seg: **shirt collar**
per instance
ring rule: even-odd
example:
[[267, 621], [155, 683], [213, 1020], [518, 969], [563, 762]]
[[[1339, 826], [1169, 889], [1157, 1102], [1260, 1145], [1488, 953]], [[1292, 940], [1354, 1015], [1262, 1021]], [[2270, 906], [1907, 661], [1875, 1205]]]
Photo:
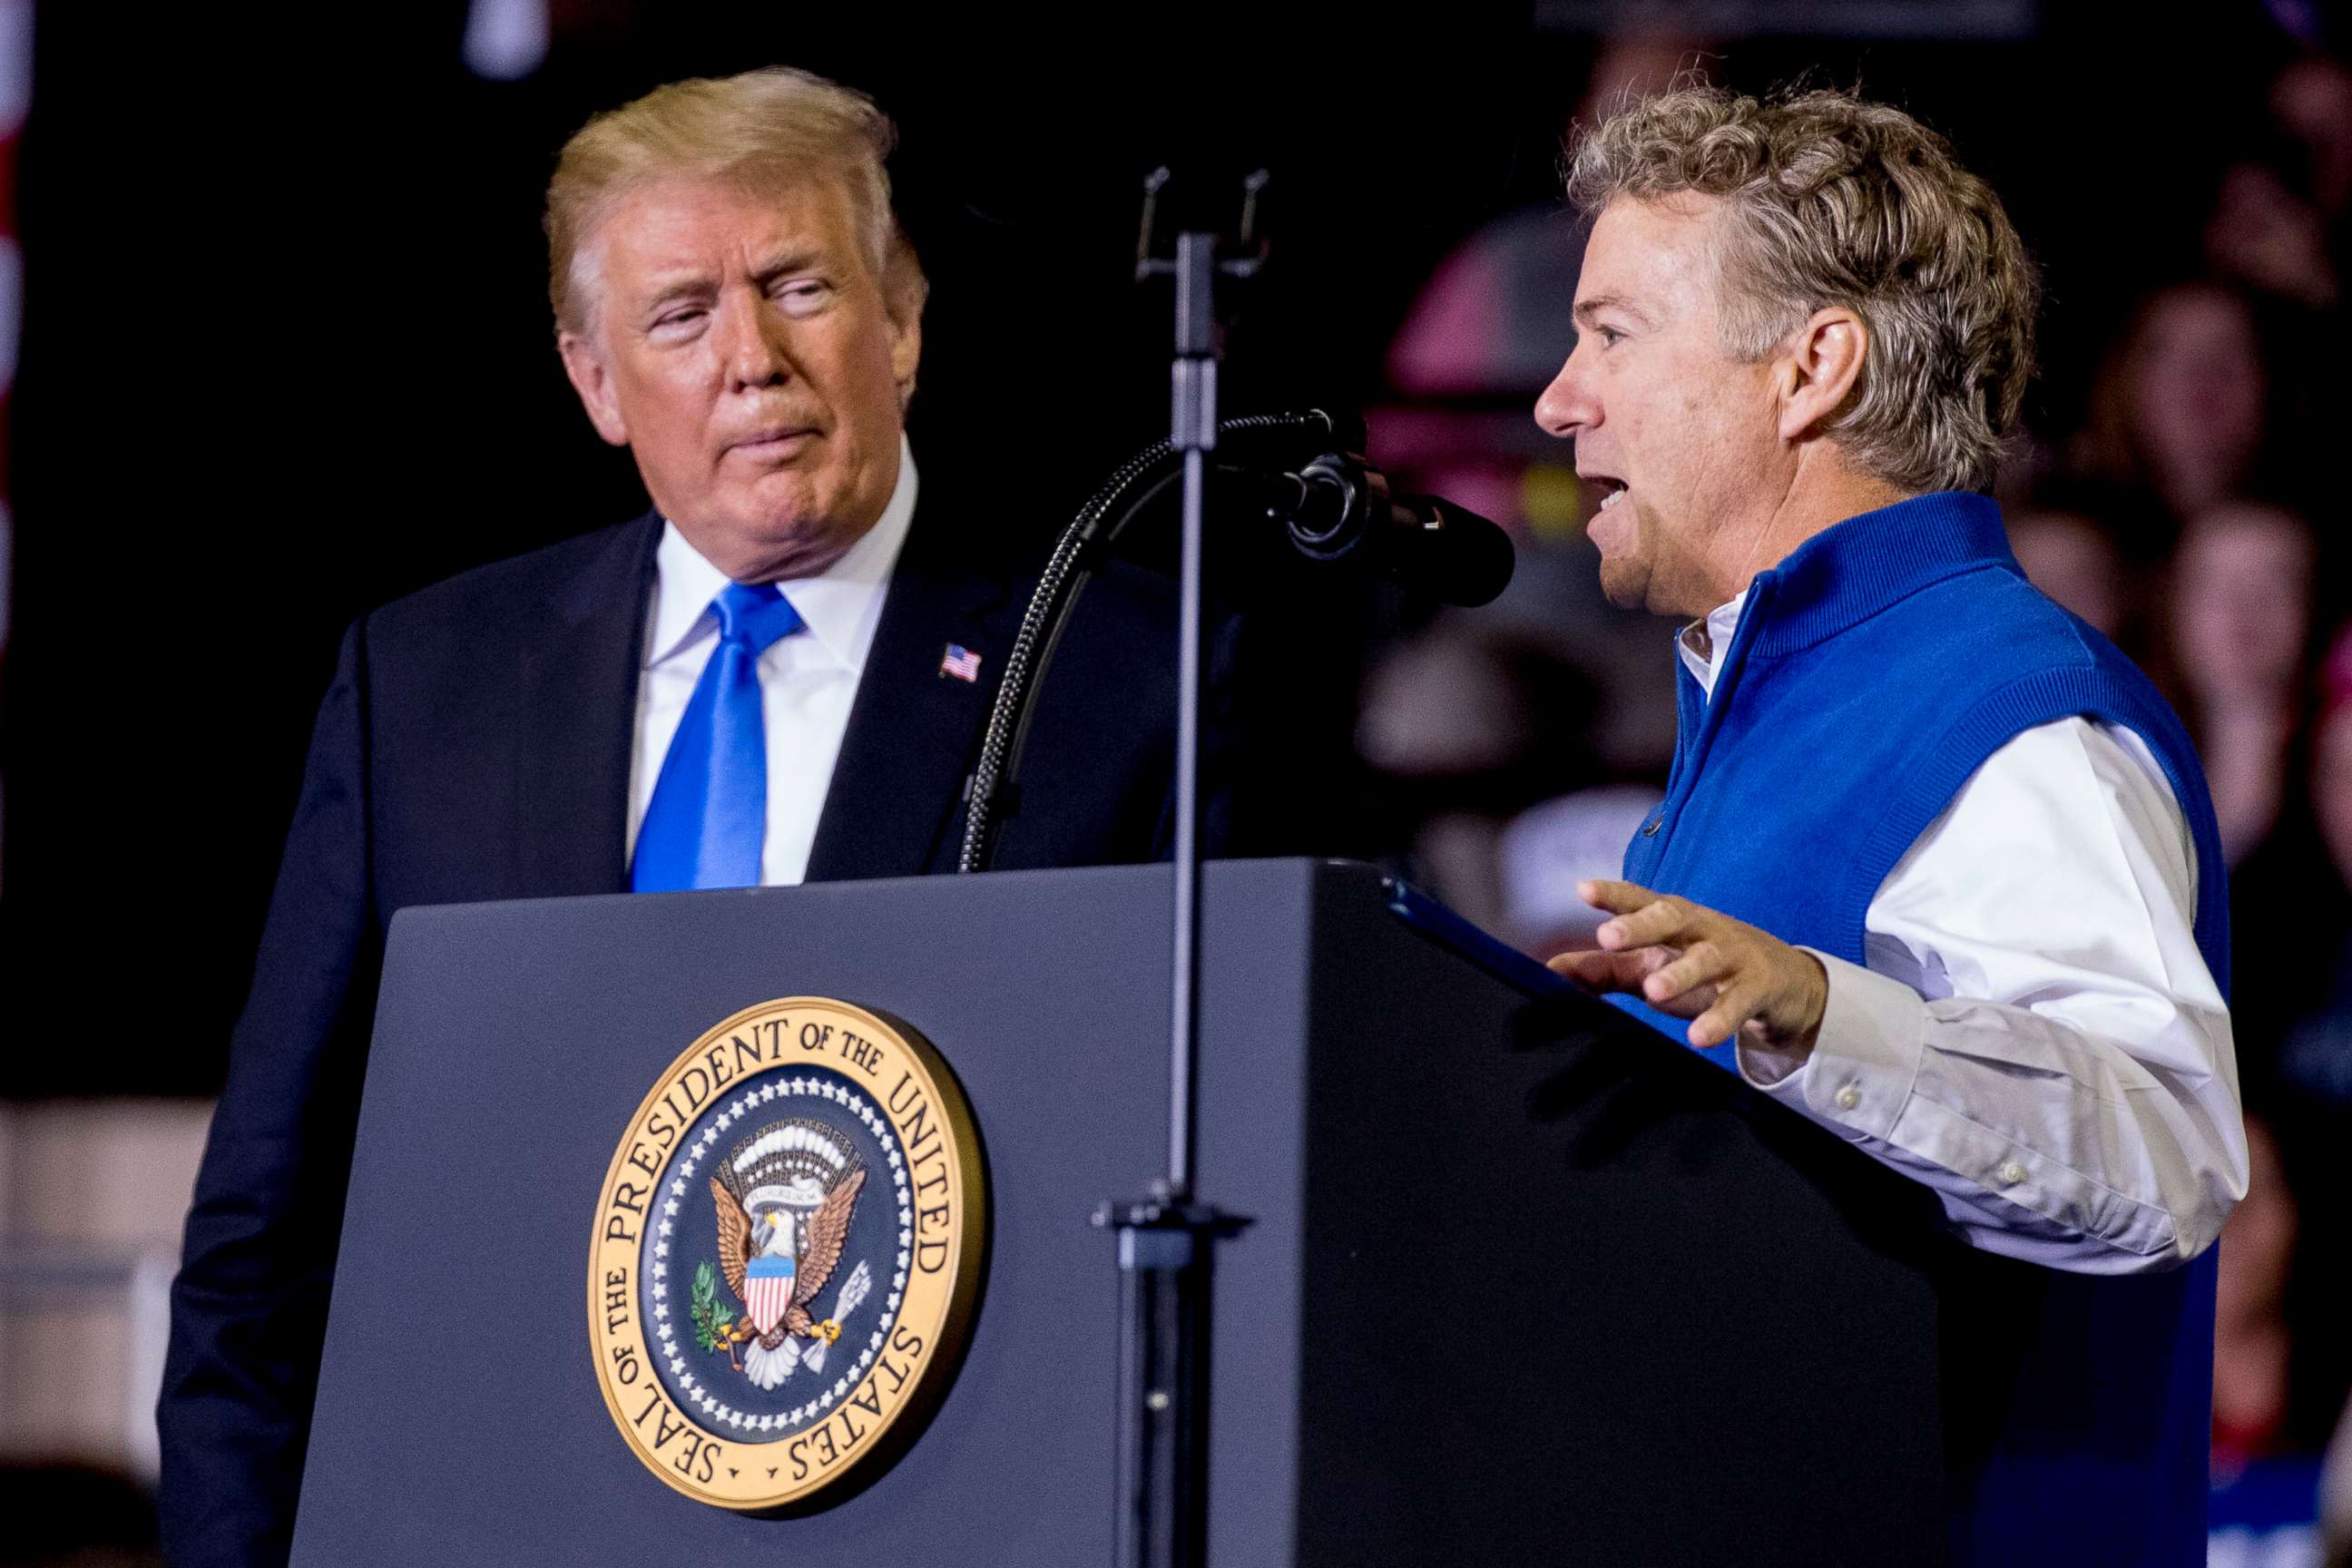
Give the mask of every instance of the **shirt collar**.
[[[1749, 590], [1745, 590], [1705, 616], [1685, 626], [1677, 639], [1677, 650], [1684, 665], [1709, 696], [1736, 631]], [[1707, 646], [1702, 654], [1699, 644], [1703, 637]]]
[[[860, 674], [877, 629], [890, 575], [906, 538], [917, 500], [918, 478], [909, 446], [902, 434], [897, 483], [880, 518], [845, 554], [815, 576], [785, 580], [777, 584], [803, 621], [808, 634], [838, 665]], [[667, 518], [656, 551], [656, 584], [643, 665], [650, 669], [716, 634], [717, 622], [709, 606], [729, 580], [694, 547]]]

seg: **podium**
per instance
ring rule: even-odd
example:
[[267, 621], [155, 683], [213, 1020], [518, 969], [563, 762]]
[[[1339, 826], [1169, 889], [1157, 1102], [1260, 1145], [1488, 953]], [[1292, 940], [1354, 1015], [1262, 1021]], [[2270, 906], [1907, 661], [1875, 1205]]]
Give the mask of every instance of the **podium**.
[[[1141, 867], [406, 910], [392, 924], [293, 1553], [304, 1564], [723, 1562], [1093, 1564], [1108, 1561], [1113, 1508], [1118, 1274], [1094, 1206], [1140, 1193], [1164, 1155], [1171, 869]], [[1936, 1289], [1915, 1248], [1930, 1227], [1918, 1190], [1612, 1009], [1588, 1002], [1373, 868], [1338, 861], [1217, 862], [1205, 871], [1199, 1182], [1203, 1195], [1255, 1222], [1217, 1252], [1208, 1538], [1216, 1566], [1488, 1562], [1935, 1563], [1945, 1551]], [[790, 994], [834, 997], [902, 1021], [937, 1047], [967, 1097], [988, 1173], [987, 1257], [975, 1323], [941, 1402], [892, 1464], [821, 1506], [781, 1518], [736, 1514], [678, 1494], [641, 1466], [604, 1406], [581, 1302], [584, 1261], [602, 1184], [633, 1109], [684, 1047], [739, 1009]]]

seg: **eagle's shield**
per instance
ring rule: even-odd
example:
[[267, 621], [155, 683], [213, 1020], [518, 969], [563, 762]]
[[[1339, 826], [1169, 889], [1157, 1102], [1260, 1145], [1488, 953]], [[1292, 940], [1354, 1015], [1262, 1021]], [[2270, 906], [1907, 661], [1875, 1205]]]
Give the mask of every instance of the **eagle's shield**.
[[765, 1255], [751, 1258], [746, 1265], [744, 1295], [748, 1314], [754, 1326], [762, 1336], [772, 1331], [782, 1319], [793, 1299], [796, 1277], [795, 1259], [788, 1253], [782, 1256]]

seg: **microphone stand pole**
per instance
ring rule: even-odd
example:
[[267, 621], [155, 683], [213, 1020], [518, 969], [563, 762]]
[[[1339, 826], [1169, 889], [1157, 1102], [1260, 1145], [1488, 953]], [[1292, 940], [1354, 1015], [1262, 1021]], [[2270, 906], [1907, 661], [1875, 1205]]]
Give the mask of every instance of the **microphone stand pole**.
[[1116, 1232], [1120, 1283], [1118, 1508], [1114, 1531], [1115, 1568], [1199, 1568], [1206, 1554], [1209, 1386], [1213, 1247], [1249, 1223], [1199, 1200], [1194, 1185], [1202, 870], [1198, 836], [1202, 654], [1202, 544], [1207, 460], [1216, 438], [1215, 279], [1220, 269], [1246, 274], [1255, 262], [1217, 263], [1213, 233], [1181, 233], [1173, 264], [1139, 258], [1139, 277], [1173, 271], [1176, 286], [1175, 350], [1172, 369], [1171, 446], [1182, 455], [1183, 476], [1168, 1172], [1143, 1200], [1102, 1206], [1094, 1221]]

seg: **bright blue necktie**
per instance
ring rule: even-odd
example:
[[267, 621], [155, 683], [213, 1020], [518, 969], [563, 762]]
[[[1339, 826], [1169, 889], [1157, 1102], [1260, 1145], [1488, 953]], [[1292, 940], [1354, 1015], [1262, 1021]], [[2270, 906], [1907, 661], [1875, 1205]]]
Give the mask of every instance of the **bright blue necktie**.
[[766, 813], [766, 750], [757, 658], [769, 645], [804, 627], [803, 621], [773, 584], [730, 584], [711, 603], [721, 635], [698, 679], [666, 756], [639, 832], [632, 868], [632, 887], [636, 892], [759, 885]]

